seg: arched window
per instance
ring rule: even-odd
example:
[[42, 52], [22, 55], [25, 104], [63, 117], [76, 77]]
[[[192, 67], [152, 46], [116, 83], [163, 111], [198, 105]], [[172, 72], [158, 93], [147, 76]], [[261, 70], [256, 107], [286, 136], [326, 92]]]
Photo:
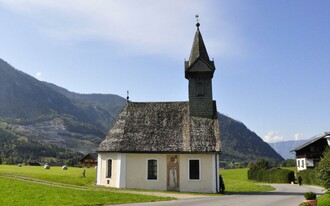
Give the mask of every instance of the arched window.
[[157, 160], [155, 159], [149, 159], [147, 162], [147, 179], [150, 180], [157, 180]]
[[105, 177], [110, 178], [112, 177], [112, 159], [108, 159], [107, 164], [107, 174], [106, 172], [107, 176]]

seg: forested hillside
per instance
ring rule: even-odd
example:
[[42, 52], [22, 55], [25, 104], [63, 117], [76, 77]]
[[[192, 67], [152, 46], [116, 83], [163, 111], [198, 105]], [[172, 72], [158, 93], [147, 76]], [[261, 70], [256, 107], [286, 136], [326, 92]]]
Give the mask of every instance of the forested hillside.
[[221, 156], [221, 160], [239, 162], [246, 162], [255, 161], [262, 158], [266, 159], [273, 162], [274, 161], [279, 162], [284, 159], [256, 134], [248, 129], [244, 124], [240, 122], [226, 116], [222, 114], [218, 114], [220, 125], [221, 140], [222, 144], [223, 152]]
[[3, 122], [0, 126], [0, 164], [12, 164], [19, 163], [43, 162], [52, 163], [73, 165], [78, 162], [82, 155], [81, 153], [72, 151], [72, 150], [62, 148], [42, 142], [36, 140], [30, 139], [24, 136], [20, 136], [15, 134], [11, 132], [7, 124], [6, 126]]

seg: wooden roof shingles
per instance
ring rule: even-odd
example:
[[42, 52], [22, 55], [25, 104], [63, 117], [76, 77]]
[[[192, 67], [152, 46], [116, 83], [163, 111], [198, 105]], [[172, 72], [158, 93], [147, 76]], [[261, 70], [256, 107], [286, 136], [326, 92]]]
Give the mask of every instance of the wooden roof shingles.
[[189, 102], [169, 102], [143, 103], [129, 102], [124, 108], [113, 128], [109, 132], [104, 141], [102, 141], [97, 151], [100, 152], [120, 152], [143, 153], [168, 153], [172, 152], [179, 153], [219, 153], [221, 148], [220, 141], [219, 124], [217, 119], [198, 117], [193, 117], [189, 115]]

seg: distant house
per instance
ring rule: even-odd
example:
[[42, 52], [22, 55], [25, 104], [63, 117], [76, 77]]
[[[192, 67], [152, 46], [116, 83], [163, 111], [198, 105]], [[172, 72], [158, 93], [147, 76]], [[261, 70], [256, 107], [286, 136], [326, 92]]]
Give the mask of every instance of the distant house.
[[323, 132], [325, 133], [316, 136], [312, 138], [307, 142], [291, 151], [291, 152], [295, 152], [296, 158], [297, 171], [305, 170], [308, 168], [312, 168], [316, 167], [321, 158], [322, 155], [326, 147], [330, 146], [330, 132]]
[[93, 167], [97, 166], [97, 153], [90, 153], [86, 154], [80, 161], [81, 165], [81, 167]]
[[97, 185], [120, 188], [130, 188], [158, 190], [215, 193], [219, 192], [219, 156], [221, 147], [220, 142], [220, 136], [216, 105], [212, 98], [212, 80], [215, 69], [214, 62], [209, 59], [199, 28], [198, 24], [189, 60], [185, 62], [185, 77], [189, 82], [189, 102], [128, 102], [119, 116], [115, 124], [97, 150], [98, 156]]

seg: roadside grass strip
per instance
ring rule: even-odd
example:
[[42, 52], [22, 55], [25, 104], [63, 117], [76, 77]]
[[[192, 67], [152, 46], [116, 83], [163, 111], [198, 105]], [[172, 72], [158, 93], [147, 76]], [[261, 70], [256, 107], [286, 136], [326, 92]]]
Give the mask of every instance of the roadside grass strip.
[[330, 204], [330, 191], [329, 191], [324, 194], [318, 197], [317, 198], [317, 205], [320, 206], [329, 206]]

